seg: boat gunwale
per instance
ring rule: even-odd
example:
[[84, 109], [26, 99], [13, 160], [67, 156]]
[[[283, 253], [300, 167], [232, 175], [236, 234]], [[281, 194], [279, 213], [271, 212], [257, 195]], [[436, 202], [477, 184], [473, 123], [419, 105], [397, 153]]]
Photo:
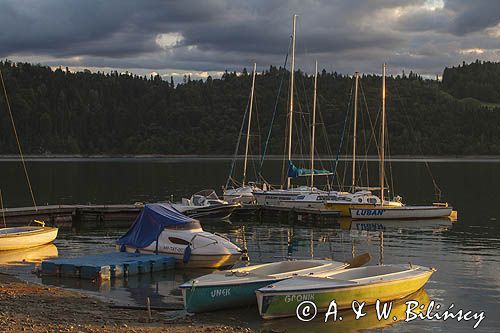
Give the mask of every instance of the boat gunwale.
[[[434, 272], [434, 270], [430, 268], [426, 268], [429, 269], [421, 272], [420, 274], [409, 277], [404, 277], [388, 280], [381, 280], [368, 283], [359, 283], [342, 286], [317, 287], [315, 288], [313, 287], [305, 289], [292, 289], [288, 290], [264, 289], [270, 287], [268, 286], [256, 290], [256, 294], [260, 293], [264, 298], [265, 294], [272, 294], [278, 296], [286, 295], [292, 292], [298, 292], [321, 291], [327, 292], [330, 290], [337, 290], [351, 288], [363, 288], [376, 286], [382, 284], [387, 284], [396, 282], [400, 282], [401, 280], [405, 280], [409, 281], [422, 278], [427, 275], [431, 276]], [[343, 280], [337, 279], [341, 281], [350, 282], [354, 280]], [[327, 279], [329, 278], [314, 277], [312, 278]], [[415, 271], [415, 269], [411, 271]]]
[[[58, 231], [58, 228], [54, 227], [39, 227], [33, 226], [35, 227], [28, 227], [31, 228], [40, 228], [42, 229], [31, 230], [21, 231], [13, 233], [0, 233], [0, 239], [2, 238], [17, 237], [30, 236], [38, 234], [47, 233], [51, 232]], [[10, 228], [3, 228], [6, 229], [16, 229], [27, 228], [25, 227], [14, 227]]]
[[[285, 277], [274, 276], [271, 274], [267, 275], [263, 275], [250, 272], [246, 273], [243, 277], [247, 277], [262, 278], [262, 280], [257, 280], [240, 281], [242, 282], [235, 281], [239, 285], [255, 283], [260, 282], [266, 282], [270, 281], [270, 285], [274, 282], [278, 282], [295, 277], [305, 277], [309, 276], [313, 277], [315, 275], [298, 275], [303, 271], [318, 269], [318, 271], [313, 271], [308, 274], [321, 273], [325, 273], [329, 271], [335, 272], [338, 270], [339, 272], [345, 270], [349, 265], [346, 263], [331, 261], [327, 261], [327, 263], [323, 264], [329, 266], [333, 263], [340, 263], [344, 264], [343, 266], [333, 267], [324, 267], [323, 271], [321, 266], [310, 268], [304, 268], [299, 270], [289, 271], [294, 273], [290, 276], [283, 276]], [[190, 282], [197, 279], [193, 279], [184, 283], [179, 286], [181, 288], [191, 288], [193, 287], [198, 288], [221, 287], [231, 285], [221, 282], [215, 282], [214, 284], [206, 285], [194, 285], [192, 284], [186, 285]], [[208, 275], [215, 274], [220, 275], [230, 273], [238, 273], [239, 268], [232, 270], [220, 271], [208, 274]], [[259, 264], [254, 266], [268, 267], [279, 262], [271, 262], [269, 263]], [[246, 267], [241, 267], [241, 269], [245, 269], [253, 266], [248, 266]], [[278, 275], [285, 274], [289, 272], [275, 274]], [[245, 273], [246, 271], [241, 272]]]

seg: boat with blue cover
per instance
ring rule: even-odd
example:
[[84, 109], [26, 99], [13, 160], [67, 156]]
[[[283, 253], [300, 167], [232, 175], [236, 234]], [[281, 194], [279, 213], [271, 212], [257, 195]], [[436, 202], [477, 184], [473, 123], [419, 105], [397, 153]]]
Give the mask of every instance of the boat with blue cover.
[[204, 268], [214, 268], [231, 267], [238, 261], [242, 254], [242, 250], [222, 234], [205, 232], [202, 228], [199, 221], [183, 214], [167, 203], [160, 203], [156, 204], [147, 204], [143, 209], [127, 233], [115, 242], [122, 251], [130, 252], [163, 254], [175, 257], [177, 266]]

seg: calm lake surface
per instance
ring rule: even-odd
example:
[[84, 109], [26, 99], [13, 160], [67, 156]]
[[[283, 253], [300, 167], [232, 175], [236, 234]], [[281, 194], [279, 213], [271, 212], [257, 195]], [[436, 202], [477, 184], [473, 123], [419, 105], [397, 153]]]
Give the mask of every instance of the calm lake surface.
[[[426, 302], [433, 300], [441, 305], [441, 312], [454, 305], [452, 311], [485, 312], [485, 318], [475, 331], [500, 332], [500, 229], [499, 218], [500, 160], [467, 161], [459, 160], [440, 160], [429, 163], [433, 175], [442, 190], [443, 198], [457, 208], [459, 220], [453, 224], [447, 220], [362, 223], [352, 223], [348, 219], [324, 228], [280, 225], [275, 221], [234, 221], [230, 222], [214, 221], [202, 224], [206, 230], [226, 233], [236, 244], [248, 247], [250, 263], [271, 262], [287, 256], [298, 258], [320, 258], [329, 257], [335, 260], [346, 260], [357, 254], [368, 252], [372, 255], [371, 264], [384, 263], [411, 263], [434, 267], [438, 269], [420, 294], [414, 295], [414, 299]], [[27, 162], [38, 204], [105, 203], [124, 203], [165, 201], [173, 195], [174, 201], [206, 188], [220, 189], [225, 182], [230, 165], [229, 159], [131, 158], [127, 159], [37, 159]], [[38, 253], [12, 255], [0, 252], [0, 271], [13, 273], [27, 280], [77, 289], [110, 299], [119, 304], [144, 305], [148, 296], [156, 306], [182, 302], [179, 283], [209, 272], [179, 270], [148, 276], [137, 276], [99, 286], [90, 282], [69, 279], [39, 278], [31, 273], [35, 261], [48, 256], [68, 257], [114, 250], [114, 241], [127, 230], [104, 229], [99, 230], [62, 231], [53, 246], [42, 247]], [[397, 321], [379, 321], [369, 316], [356, 321], [346, 312], [344, 321], [322, 323], [323, 315], [313, 322], [301, 323], [295, 318], [272, 321], [261, 321], [256, 308], [214, 313], [222, 321], [232, 321], [244, 326], [280, 331], [301, 331], [318, 332], [371, 330], [378, 331], [383, 327], [387, 332], [470, 332], [477, 320], [423, 320], [403, 322], [405, 305], [397, 303], [394, 308], [399, 317]], [[434, 189], [425, 164], [418, 160], [392, 162], [393, 178], [396, 191], [409, 205], [434, 202]], [[15, 160], [0, 160], [1, 184], [5, 207], [31, 206], [20, 162]], [[272, 182], [277, 184], [281, 170], [281, 161], [266, 162], [265, 175]], [[377, 177], [377, 162], [369, 162], [369, 176]], [[340, 171], [339, 179], [349, 179], [350, 171], [346, 169]], [[24, 258], [26, 262], [15, 262]]]

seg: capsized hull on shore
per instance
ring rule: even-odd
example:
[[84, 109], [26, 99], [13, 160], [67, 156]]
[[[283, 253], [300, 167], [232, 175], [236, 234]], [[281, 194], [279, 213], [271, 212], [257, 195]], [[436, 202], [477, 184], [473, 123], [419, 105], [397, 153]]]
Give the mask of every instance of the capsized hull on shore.
[[267, 286], [256, 291], [259, 311], [263, 319], [295, 316], [298, 305], [305, 301], [313, 302], [319, 312], [326, 312], [334, 299], [338, 310], [350, 308], [353, 301], [363, 302], [367, 305], [375, 304], [377, 300], [385, 302], [403, 298], [417, 291], [423, 287], [435, 270], [421, 266], [401, 265], [380, 265], [355, 268], [334, 273], [327, 277], [320, 278], [316, 277], [296, 277]]

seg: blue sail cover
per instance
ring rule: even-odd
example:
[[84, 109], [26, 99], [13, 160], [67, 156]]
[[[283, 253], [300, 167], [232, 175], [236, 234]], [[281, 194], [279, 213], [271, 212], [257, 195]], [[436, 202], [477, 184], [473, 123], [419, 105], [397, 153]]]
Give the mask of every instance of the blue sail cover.
[[152, 242], [157, 240], [159, 236], [165, 227], [172, 225], [186, 224], [192, 222], [193, 219], [184, 215], [167, 203], [163, 204], [158, 203], [154, 204], [146, 204], [127, 233], [117, 240], [117, 245], [130, 246], [137, 248], [143, 248], [149, 246]]
[[327, 170], [320, 170], [314, 169], [314, 170], [302, 168], [299, 168], [294, 165], [292, 161], [288, 160], [288, 177], [292, 178], [296, 178], [300, 176], [310, 176], [313, 171], [315, 175], [327, 175], [331, 174], [331, 172]]

